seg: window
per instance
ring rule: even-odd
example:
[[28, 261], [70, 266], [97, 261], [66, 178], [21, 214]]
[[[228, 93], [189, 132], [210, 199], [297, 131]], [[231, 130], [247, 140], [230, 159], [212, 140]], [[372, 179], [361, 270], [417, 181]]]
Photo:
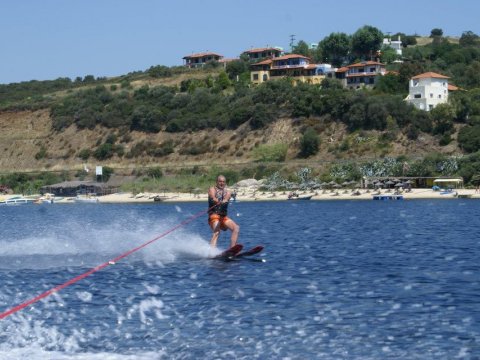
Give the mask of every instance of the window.
[[375, 70], [375, 67], [371, 67], [373, 68], [370, 68], [370, 72], [375, 72], [376, 68]]
[[439, 93], [438, 98], [441, 99], [442, 97], [441, 93], [440, 95]]
[[433, 109], [433, 105], [429, 105], [429, 110], [432, 110]]
[[254, 81], [258, 81], [259, 77], [259, 75], [257, 74], [253, 74], [253, 79]]
[[268, 76], [269, 75], [265, 74], [263, 76], [263, 81], [268, 81]]
[[416, 94], [415, 93], [414, 98], [419, 99], [417, 98], [421, 98], [421, 94]]
[[414, 81], [413, 84], [413, 86], [418, 86], [419, 82], [418, 81]]
[[433, 93], [430, 93], [430, 98], [433, 98]]

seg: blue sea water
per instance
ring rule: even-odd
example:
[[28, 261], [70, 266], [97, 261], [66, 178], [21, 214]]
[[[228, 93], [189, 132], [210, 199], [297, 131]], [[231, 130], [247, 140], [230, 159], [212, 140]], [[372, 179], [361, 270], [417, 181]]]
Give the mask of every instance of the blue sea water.
[[[0, 321], [0, 359], [480, 359], [480, 202], [473, 200], [419, 200], [386, 202], [360, 201], [239, 202], [230, 206], [230, 215], [241, 227], [240, 241], [246, 248], [259, 244], [266, 246], [258, 261], [242, 260], [228, 262], [208, 259], [210, 231], [203, 215], [123, 259]], [[28, 300], [168, 231], [187, 219], [206, 209], [206, 204], [196, 203], [141, 205], [29, 205], [0, 207], [0, 313]], [[222, 248], [228, 247], [229, 237], [224, 233], [218, 242]]]

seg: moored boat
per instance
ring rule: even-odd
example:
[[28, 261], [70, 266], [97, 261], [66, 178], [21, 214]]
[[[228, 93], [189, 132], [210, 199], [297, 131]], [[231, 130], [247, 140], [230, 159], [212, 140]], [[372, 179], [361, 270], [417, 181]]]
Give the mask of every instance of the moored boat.
[[293, 195], [292, 194], [288, 196], [288, 200], [309, 200], [311, 199], [313, 195], [307, 196], [305, 196]]
[[77, 195], [74, 199], [75, 202], [80, 203], [96, 203], [100, 201], [96, 195], [97, 194], [88, 194], [86, 195]]

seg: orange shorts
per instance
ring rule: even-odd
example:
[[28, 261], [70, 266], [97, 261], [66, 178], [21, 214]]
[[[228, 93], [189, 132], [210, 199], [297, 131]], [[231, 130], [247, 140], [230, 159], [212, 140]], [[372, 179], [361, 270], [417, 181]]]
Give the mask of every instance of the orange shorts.
[[226, 231], [228, 228], [225, 224], [226, 221], [231, 220], [226, 216], [222, 216], [218, 214], [211, 214], [209, 217], [208, 222], [211, 227], [213, 223], [219, 221], [220, 227], [221, 230]]

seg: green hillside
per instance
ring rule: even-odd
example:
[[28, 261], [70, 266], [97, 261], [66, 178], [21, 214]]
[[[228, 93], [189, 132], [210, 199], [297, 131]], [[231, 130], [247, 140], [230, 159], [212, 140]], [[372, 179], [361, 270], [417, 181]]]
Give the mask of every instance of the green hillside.
[[[402, 63], [385, 48], [381, 53], [382, 59], [393, 72], [381, 78], [374, 90], [345, 90], [336, 79], [325, 79], [321, 85], [293, 84], [290, 79], [267, 82], [254, 88], [249, 81], [249, 62], [243, 59], [229, 63], [226, 67], [213, 63], [199, 70], [177, 67], [153, 66], [149, 69], [110, 79], [88, 76], [72, 80], [67, 78], [48, 81], [34, 81], [0, 86], [0, 112], [38, 111], [47, 110], [51, 121], [51, 133], [59, 136], [70, 128], [100, 134], [94, 143], [78, 148], [71, 147], [64, 157], [82, 161], [117, 162], [145, 162], [162, 159], [167, 163], [222, 152], [232, 157], [246, 161], [306, 163], [328, 158], [332, 165], [318, 172], [319, 176], [330, 178], [336, 176], [337, 160], [344, 164], [346, 159], [388, 157], [399, 163], [411, 160], [417, 175], [462, 175], [468, 184], [480, 170], [480, 42], [476, 34], [467, 31], [456, 41], [433, 30], [429, 41], [414, 36], [400, 35], [405, 39]], [[291, 50], [321, 62], [335, 56], [336, 61], [347, 63], [370, 58], [374, 49], [380, 49], [383, 35], [378, 29], [366, 26], [351, 35], [335, 33], [320, 41], [317, 49], [311, 50], [301, 41]], [[428, 113], [418, 110], [403, 101], [408, 92], [408, 81], [413, 75], [431, 71], [447, 75], [460, 90], [450, 94], [449, 103], [440, 105]], [[292, 136], [282, 149], [280, 137], [276, 144], [266, 136], [280, 119], [289, 119]], [[428, 139], [432, 154], [415, 160], [397, 146], [413, 149], [418, 139]], [[43, 145], [35, 155], [39, 168], [53, 150]], [[344, 167], [350, 178], [361, 176], [361, 172], [350, 165]], [[229, 134], [230, 141], [219, 143], [221, 138], [207, 134]], [[332, 45], [334, 39], [344, 39], [342, 50]], [[340, 138], [340, 142], [328, 146], [327, 140]], [[150, 134], [155, 137], [155, 141], [144, 140]], [[453, 159], [455, 166], [442, 166]], [[240, 140], [238, 132], [246, 139]]]

